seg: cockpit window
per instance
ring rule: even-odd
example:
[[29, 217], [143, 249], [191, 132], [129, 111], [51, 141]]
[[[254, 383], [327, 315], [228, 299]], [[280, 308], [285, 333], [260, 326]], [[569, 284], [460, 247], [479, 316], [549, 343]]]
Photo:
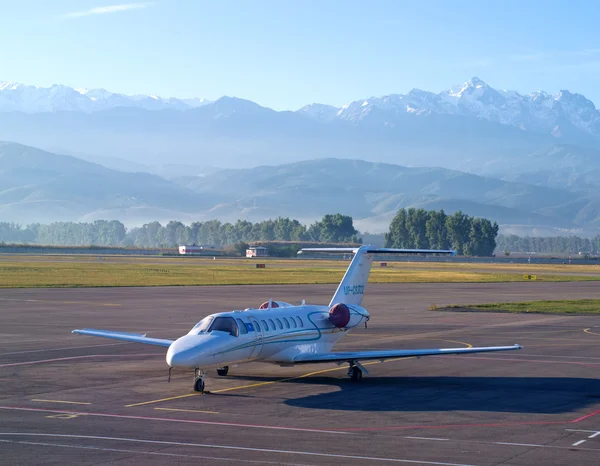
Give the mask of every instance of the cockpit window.
[[238, 326], [234, 318], [230, 317], [216, 317], [210, 327], [208, 331], [210, 332], [215, 331], [219, 331], [226, 332], [233, 336], [237, 337], [239, 335], [239, 331]]
[[210, 316], [203, 318], [200, 322], [199, 322], [190, 330], [189, 334], [194, 335], [196, 335], [203, 332], [206, 332], [214, 317]]

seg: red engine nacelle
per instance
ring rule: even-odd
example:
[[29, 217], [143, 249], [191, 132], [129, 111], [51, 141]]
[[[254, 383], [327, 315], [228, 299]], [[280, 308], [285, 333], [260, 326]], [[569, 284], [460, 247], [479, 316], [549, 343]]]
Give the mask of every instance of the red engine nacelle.
[[[258, 309], [268, 309], [269, 305], [269, 303], [268, 301], [261, 304]], [[279, 307], [279, 305], [276, 301], [272, 301], [271, 304], [271, 308], [275, 308]]]
[[329, 321], [334, 325], [339, 328], [343, 328], [347, 326], [350, 320], [350, 311], [347, 305], [342, 303], [338, 303], [331, 307], [329, 311]]

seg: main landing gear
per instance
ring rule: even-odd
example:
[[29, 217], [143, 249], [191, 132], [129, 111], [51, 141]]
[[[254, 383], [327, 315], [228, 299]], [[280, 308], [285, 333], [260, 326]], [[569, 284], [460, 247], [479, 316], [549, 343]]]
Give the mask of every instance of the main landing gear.
[[206, 372], [201, 370], [198, 368], [195, 369], [194, 383], [193, 385], [194, 391], [202, 393], [204, 392], [205, 385], [204, 378], [206, 374]]
[[229, 366], [225, 366], [221, 367], [218, 367], [217, 370], [217, 374], [220, 376], [227, 376], [229, 368]]
[[369, 372], [357, 361], [349, 361], [348, 377], [355, 382], [360, 382], [363, 377], [363, 372], [365, 375]]

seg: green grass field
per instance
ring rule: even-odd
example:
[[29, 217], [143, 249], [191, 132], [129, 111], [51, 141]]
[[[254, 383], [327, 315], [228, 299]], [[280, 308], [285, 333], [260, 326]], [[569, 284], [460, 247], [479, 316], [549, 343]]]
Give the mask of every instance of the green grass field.
[[[165, 286], [255, 284], [314, 284], [339, 283], [349, 262], [274, 260], [266, 261], [266, 269], [255, 269], [255, 261], [233, 260], [208, 260], [194, 261], [177, 259], [143, 258], [127, 258], [129, 262], [119, 258], [89, 258], [69, 260], [44, 257], [37, 258], [29, 256], [21, 260], [5, 259], [0, 262], [0, 288], [35, 287], [87, 287], [110, 286]], [[381, 283], [459, 283], [524, 282], [523, 274], [536, 274], [537, 282], [580, 281], [600, 280], [600, 275], [576, 275], [576, 269], [570, 269], [569, 274], [551, 273], [540, 273], [532, 266], [515, 271], [501, 267], [482, 268], [482, 264], [444, 264], [428, 263], [426, 268], [415, 267], [415, 263], [392, 263], [386, 268], [374, 266], [370, 278], [370, 282]], [[453, 268], [448, 265], [461, 265]]]
[[580, 300], [535, 301], [522, 302], [504, 303], [492, 303], [472, 305], [453, 305], [441, 308], [433, 307], [432, 310], [468, 311], [499, 312], [520, 313], [566, 314], [600, 315], [600, 299], [584, 299]]

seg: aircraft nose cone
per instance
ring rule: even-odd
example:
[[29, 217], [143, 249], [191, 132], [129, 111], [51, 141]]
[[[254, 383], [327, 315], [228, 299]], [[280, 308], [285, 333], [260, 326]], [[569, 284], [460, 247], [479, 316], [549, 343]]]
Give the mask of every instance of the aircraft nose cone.
[[194, 349], [194, 337], [190, 338], [189, 336], [184, 336], [172, 343], [167, 352], [166, 359], [167, 364], [171, 367], [178, 367], [195, 368], [194, 357], [196, 355]]
[[173, 343], [169, 348], [166, 355], [166, 360], [167, 364], [171, 367], [178, 366], [180, 365], [181, 353], [174, 349], [175, 344]]

